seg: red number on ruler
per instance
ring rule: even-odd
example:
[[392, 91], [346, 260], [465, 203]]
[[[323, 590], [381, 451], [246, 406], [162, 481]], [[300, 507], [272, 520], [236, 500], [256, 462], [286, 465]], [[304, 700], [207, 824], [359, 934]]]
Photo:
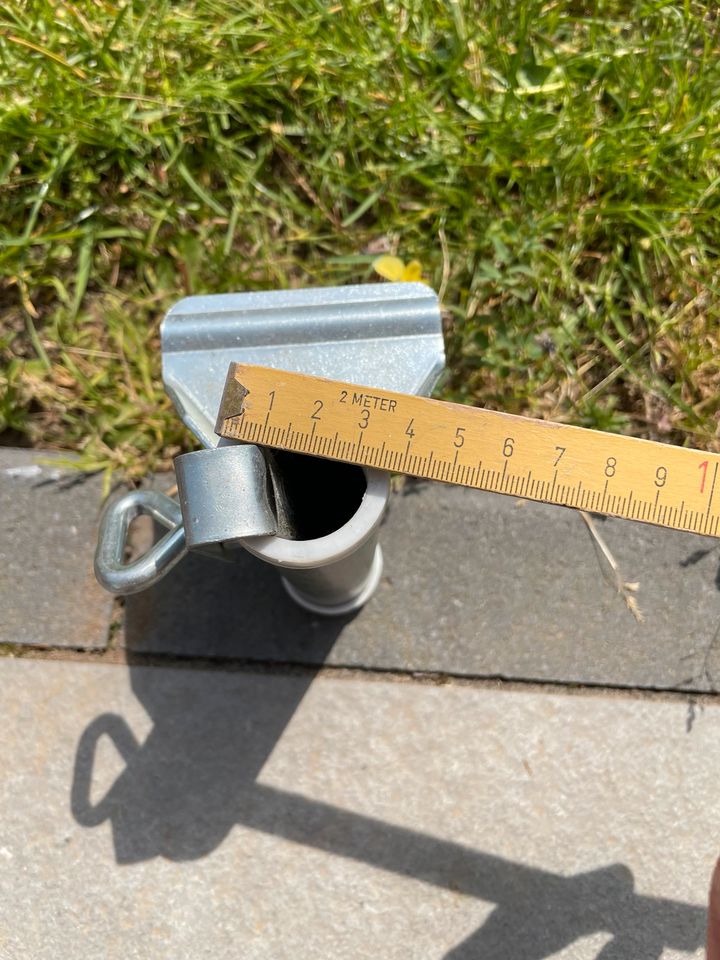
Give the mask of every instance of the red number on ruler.
[[707, 460], [700, 463], [698, 469], [702, 470], [702, 478], [700, 486], [700, 493], [704, 493], [708, 464]]

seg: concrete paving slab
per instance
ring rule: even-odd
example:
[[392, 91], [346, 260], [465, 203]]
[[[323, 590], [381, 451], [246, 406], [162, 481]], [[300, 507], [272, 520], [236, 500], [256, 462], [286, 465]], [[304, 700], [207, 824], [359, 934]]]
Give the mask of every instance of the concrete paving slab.
[[703, 956], [706, 898], [713, 861], [720, 851], [717, 827], [720, 760], [720, 707], [710, 704], [693, 712], [679, 699], [560, 694], [365, 679], [288, 676], [5, 659], [0, 662], [0, 768], [0, 956], [3, 960], [177, 958], [403, 960], [414, 958], [665, 960]]
[[321, 620], [299, 610], [284, 594], [275, 571], [247, 555], [237, 566], [195, 556], [187, 558], [157, 588], [127, 600], [124, 642], [135, 651], [363, 667], [584, 683], [695, 690], [716, 689], [720, 679], [720, 543], [716, 540], [624, 521], [598, 518], [596, 522], [627, 580], [640, 583], [637, 599], [646, 621], [637, 624], [608, 577], [608, 570], [579, 515], [573, 511], [440, 484], [409, 483], [402, 494], [394, 495], [382, 535], [386, 574], [379, 592], [357, 616], [338, 621]]
[[101, 479], [60, 468], [58, 456], [38, 451], [0, 448], [0, 642], [33, 645], [100, 647], [106, 645], [113, 599], [96, 584], [92, 568], [101, 500]]

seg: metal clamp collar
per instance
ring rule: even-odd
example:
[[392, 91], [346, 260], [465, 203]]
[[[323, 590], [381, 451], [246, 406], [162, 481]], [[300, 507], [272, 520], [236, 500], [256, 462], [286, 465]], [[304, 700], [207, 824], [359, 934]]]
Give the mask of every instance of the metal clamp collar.
[[[229, 560], [239, 541], [248, 536], [270, 536], [288, 530], [288, 522], [274, 476], [260, 448], [249, 445], [232, 445], [214, 450], [202, 450], [180, 456], [175, 462], [180, 503], [157, 491], [132, 491], [108, 506], [102, 519], [95, 559], [95, 570], [98, 581], [113, 594], [132, 594], [148, 587], [160, 579], [191, 549]], [[124, 562], [130, 523], [141, 514], [148, 514], [170, 530], [140, 558], [130, 563]], [[278, 512], [281, 522], [276, 517], [276, 504], [280, 505]]]

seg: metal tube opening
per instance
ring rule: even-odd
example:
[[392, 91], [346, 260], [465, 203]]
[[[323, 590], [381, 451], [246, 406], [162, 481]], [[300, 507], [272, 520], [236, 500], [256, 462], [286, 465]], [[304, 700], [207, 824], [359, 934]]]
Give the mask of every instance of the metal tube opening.
[[308, 541], [327, 536], [344, 526], [357, 512], [367, 489], [366, 477], [362, 467], [284, 451], [273, 451], [273, 456], [283, 491], [283, 497], [294, 533], [293, 540]]

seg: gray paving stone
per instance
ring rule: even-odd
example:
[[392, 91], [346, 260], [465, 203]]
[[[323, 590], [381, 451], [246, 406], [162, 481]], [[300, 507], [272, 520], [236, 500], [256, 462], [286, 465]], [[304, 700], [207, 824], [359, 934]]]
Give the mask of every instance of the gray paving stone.
[[45, 452], [0, 448], [0, 642], [33, 645], [100, 647], [106, 645], [113, 599], [96, 584], [92, 568], [101, 498], [101, 479], [62, 469], [52, 463], [57, 457]]
[[465, 685], [299, 677], [45, 662], [0, 660], [0, 769], [0, 956], [5, 960], [176, 958], [399, 960], [539, 960], [545, 958], [624, 960], [702, 958], [708, 878], [719, 849], [716, 800], [720, 762], [720, 705], [708, 704], [693, 715], [683, 700], [496, 690]]
[[720, 544], [717, 540], [615, 520], [595, 521], [628, 581], [640, 582], [637, 599], [646, 621], [637, 624], [617, 592], [581, 518], [573, 511], [437, 484], [410, 483], [402, 494], [395, 495], [382, 534], [386, 576], [376, 597], [356, 616], [338, 621], [322, 620], [302, 612], [285, 596], [275, 571], [248, 556], [237, 566], [195, 556], [186, 558], [163, 583], [126, 603], [125, 644], [137, 651], [451, 673], [554, 681], [697, 690], [715, 689], [720, 679]]

